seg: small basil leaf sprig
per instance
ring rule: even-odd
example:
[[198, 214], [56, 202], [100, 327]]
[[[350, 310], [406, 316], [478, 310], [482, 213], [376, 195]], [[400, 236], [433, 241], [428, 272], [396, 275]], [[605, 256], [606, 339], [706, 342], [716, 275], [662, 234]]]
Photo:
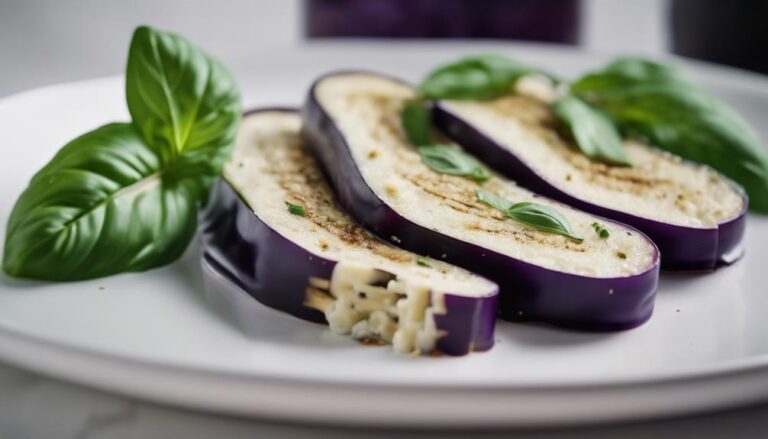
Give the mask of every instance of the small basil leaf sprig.
[[421, 157], [423, 162], [432, 169], [440, 173], [463, 176], [478, 182], [484, 182], [488, 180], [492, 177], [490, 173], [477, 159], [457, 148], [452, 146], [441, 144], [435, 144], [416, 147]]
[[572, 84], [571, 91], [610, 116], [627, 137], [638, 138], [689, 160], [709, 165], [743, 186], [750, 198], [750, 208], [757, 212], [768, 213], [768, 154], [751, 128], [738, 114], [694, 84], [672, 67], [646, 60], [633, 58], [619, 60], [608, 65], [604, 70], [586, 75]]
[[518, 79], [527, 74], [534, 72], [533, 69], [513, 59], [495, 54], [480, 54], [465, 57], [457, 61], [438, 68], [428, 75], [419, 87], [420, 94], [429, 99], [468, 99], [479, 100], [492, 99], [509, 93]]
[[[524, 76], [534, 74], [548, 77], [554, 83], [560, 82], [556, 77], [540, 69], [536, 69], [504, 56], [496, 54], [482, 54], [464, 58], [436, 69], [419, 85], [420, 95], [427, 99], [486, 100], [498, 98], [511, 93], [518, 80]], [[556, 115], [570, 131], [579, 149], [590, 159], [611, 164], [630, 165], [629, 158], [624, 150], [618, 131], [612, 122], [586, 103], [572, 96], [565, 96], [552, 103]]]
[[476, 197], [482, 202], [502, 212], [507, 216], [518, 222], [532, 227], [543, 232], [561, 235], [577, 243], [582, 243], [584, 239], [574, 235], [570, 224], [566, 217], [552, 207], [531, 202], [524, 202], [514, 203], [504, 198], [484, 190], [477, 189], [475, 192]]
[[445, 174], [462, 176], [481, 183], [491, 178], [491, 174], [486, 167], [474, 157], [456, 147], [432, 142], [429, 110], [421, 100], [415, 100], [407, 104], [401, 113], [401, 119], [404, 130], [409, 141], [415, 146], [423, 162], [434, 171]]
[[197, 208], [230, 153], [241, 113], [239, 92], [231, 75], [224, 67], [180, 36], [141, 26], [134, 33], [130, 48], [126, 80], [127, 101], [133, 122], [104, 125], [69, 142], [32, 179], [15, 204], [8, 222], [3, 261], [3, 270], [13, 276], [58, 281], [89, 279], [124, 272], [148, 270], [172, 262], [183, 253], [196, 230]]
[[408, 139], [412, 144], [417, 146], [422, 145], [426, 145], [432, 143], [431, 138], [431, 129], [430, 112], [422, 100], [416, 99], [406, 104], [401, 113], [401, 122]]
[[551, 103], [552, 109], [557, 118], [567, 126], [580, 149], [586, 156], [592, 159], [615, 165], [631, 165], [631, 162], [623, 146], [619, 132], [611, 119], [605, 115], [602, 111], [591, 106], [579, 98], [571, 95], [565, 95]]
[[465, 57], [440, 67], [430, 73], [419, 86], [419, 91], [422, 96], [428, 99], [485, 100], [497, 98], [508, 94], [520, 78], [529, 74], [538, 74], [549, 77], [553, 82], [558, 82], [557, 78], [545, 71], [528, 66], [514, 59], [497, 54], [479, 54]]

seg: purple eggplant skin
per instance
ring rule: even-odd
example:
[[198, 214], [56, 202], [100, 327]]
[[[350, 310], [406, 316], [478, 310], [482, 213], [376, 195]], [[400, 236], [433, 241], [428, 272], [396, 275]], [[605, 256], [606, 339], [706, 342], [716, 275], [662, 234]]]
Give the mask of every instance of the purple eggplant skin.
[[743, 208], [738, 216], [713, 228], [705, 229], [680, 226], [645, 218], [585, 201], [565, 192], [548, 181], [531, 168], [518, 156], [481, 132], [438, 102], [433, 105], [432, 112], [433, 123], [440, 131], [501, 174], [513, 179], [520, 185], [549, 198], [554, 199], [584, 211], [629, 225], [640, 230], [650, 237], [660, 250], [662, 269], [672, 271], [690, 271], [713, 270], [719, 265], [730, 264], [739, 259], [744, 253], [742, 242], [745, 232], [748, 201], [746, 194], [737, 184], [731, 183], [741, 193], [744, 200]]
[[628, 277], [596, 278], [557, 271], [534, 265], [440, 233], [413, 223], [390, 207], [375, 194], [365, 181], [353, 156], [345, 138], [326, 110], [317, 99], [316, 88], [323, 79], [333, 75], [344, 75], [357, 73], [374, 74], [367, 72], [343, 72], [331, 72], [318, 79], [310, 89], [302, 111], [304, 137], [317, 156], [342, 207], [365, 227], [384, 239], [396, 236], [398, 246], [417, 253], [434, 256], [482, 275], [497, 283], [500, 287], [499, 314], [504, 320], [540, 322], [562, 327], [590, 331], [613, 331], [633, 328], [647, 321], [652, 316], [659, 275], [659, 255], [657, 250], [653, 263], [647, 270]]
[[[329, 280], [337, 261], [324, 258], [310, 252], [282, 235], [260, 219], [227, 181], [222, 178], [214, 185], [207, 205], [201, 215], [201, 229], [202, 256], [215, 270], [233, 282], [262, 304], [311, 322], [326, 323], [324, 313], [303, 305], [310, 276]], [[445, 334], [437, 340], [436, 350], [444, 354], [454, 356], [465, 355], [472, 351], [488, 351], [494, 344], [494, 333], [498, 291], [494, 290], [484, 297], [468, 297], [444, 292], [445, 314], [435, 315], [436, 327]], [[281, 108], [266, 108], [247, 112], [245, 116], [266, 111], [298, 111]]]

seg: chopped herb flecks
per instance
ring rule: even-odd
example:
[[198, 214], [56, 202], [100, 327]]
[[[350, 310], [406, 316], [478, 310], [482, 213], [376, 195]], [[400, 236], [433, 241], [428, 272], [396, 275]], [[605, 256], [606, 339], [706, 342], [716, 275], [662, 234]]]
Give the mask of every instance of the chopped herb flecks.
[[306, 212], [303, 206], [286, 202], [287, 207], [288, 205], [288, 210], [291, 214], [300, 216], [304, 217], [306, 216]]
[[609, 237], [610, 235], [609, 231], [601, 224], [597, 223], [598, 222], [593, 222], [591, 226], [592, 226], [601, 239], [605, 239]]
[[416, 263], [420, 266], [431, 268], [433, 266], [423, 257], [419, 257], [416, 259]]

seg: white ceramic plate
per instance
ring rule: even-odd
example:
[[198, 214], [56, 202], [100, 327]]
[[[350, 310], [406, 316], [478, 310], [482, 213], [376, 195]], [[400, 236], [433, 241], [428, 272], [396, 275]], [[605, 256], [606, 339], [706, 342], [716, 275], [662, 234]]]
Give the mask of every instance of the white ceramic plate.
[[[734, 265], [706, 275], [662, 275], [655, 314], [649, 323], [635, 330], [613, 334], [589, 334], [500, 322], [496, 346], [491, 352], [458, 358], [412, 358], [393, 354], [389, 348], [364, 347], [330, 334], [325, 327], [301, 321], [244, 300], [239, 311], [249, 316], [249, 338], [207, 304], [194, 245], [183, 260], [163, 269], [78, 283], [42, 284], [0, 277], [0, 359], [53, 376], [149, 400], [225, 413], [295, 420], [363, 424], [465, 426], [556, 425], [666, 416], [744, 404], [768, 397], [768, 292], [764, 262], [768, 259], [768, 218], [751, 216], [748, 223], [747, 257]], [[422, 44], [411, 46], [372, 44], [328, 44], [274, 53], [262, 53], [234, 67], [249, 104], [299, 104], [310, 80], [319, 73], [336, 68], [369, 68], [415, 79], [437, 63], [474, 50], [501, 50], [568, 76], [602, 64], [608, 57], [545, 46]], [[121, 78], [108, 78], [35, 90], [0, 101], [0, 226], [4, 226], [15, 199], [32, 175], [70, 138], [105, 122], [127, 118]], [[714, 93], [736, 106], [768, 139], [768, 80], [755, 75], [689, 63], [690, 71]], [[211, 293], [239, 296], [227, 283], [215, 283]]]

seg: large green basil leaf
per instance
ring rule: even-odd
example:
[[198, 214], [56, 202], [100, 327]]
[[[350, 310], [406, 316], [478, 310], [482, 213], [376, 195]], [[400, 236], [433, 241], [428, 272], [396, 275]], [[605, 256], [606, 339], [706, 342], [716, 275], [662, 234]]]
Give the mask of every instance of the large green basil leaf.
[[627, 136], [641, 139], [689, 160], [709, 165], [742, 185], [750, 197], [750, 207], [755, 211], [768, 213], [768, 153], [761, 146], [757, 135], [740, 116], [724, 104], [695, 86], [676, 81], [641, 81], [630, 85], [602, 90], [581, 93], [583, 97], [609, 114]]
[[600, 110], [593, 108], [578, 98], [571, 95], [566, 95], [555, 100], [552, 104], [552, 109], [555, 115], [567, 126], [574, 138], [579, 149], [589, 158], [611, 164], [630, 165], [630, 160], [624, 149], [621, 137], [613, 122]]
[[238, 88], [230, 72], [219, 62], [179, 35], [158, 31], [148, 27], [139, 27], [135, 32], [130, 46], [126, 77], [126, 94], [129, 111], [135, 124], [148, 144], [159, 151], [164, 163], [176, 163], [178, 167], [205, 174], [218, 174], [227, 158], [234, 141], [241, 110]]
[[571, 85], [571, 91], [575, 93], [586, 94], [604, 92], [614, 90], [639, 83], [678, 83], [693, 86], [687, 77], [678, 69], [669, 65], [637, 57], [621, 57], [610, 63], [601, 71], [584, 75]]
[[127, 102], [134, 123], [105, 125], [70, 142], [35, 176], [17, 201], [7, 227], [3, 269], [14, 276], [60, 281], [86, 279], [128, 271], [139, 271], [167, 264], [181, 255], [196, 230], [196, 209], [227, 159], [234, 142], [240, 115], [239, 91], [230, 74], [222, 65], [179, 36], [140, 26], [136, 31], [131, 44], [126, 79]]
[[128, 271], [140, 271], [166, 264], [174, 260], [183, 252], [196, 229], [196, 208], [201, 189], [199, 181], [193, 176], [166, 175], [162, 169], [162, 159], [156, 150], [146, 144], [132, 124], [114, 123], [99, 128], [72, 141], [59, 151], [52, 161], [36, 174], [18, 200], [9, 219], [2, 268], [12, 276], [62, 281], [93, 278]]
[[480, 54], [466, 57], [454, 62], [438, 68], [429, 74], [427, 78], [420, 84], [419, 91], [426, 99], [457, 99], [484, 100], [496, 98], [510, 93], [517, 80], [526, 74], [537, 73], [545, 73], [537, 69], [532, 68], [510, 58], [495, 54]]

